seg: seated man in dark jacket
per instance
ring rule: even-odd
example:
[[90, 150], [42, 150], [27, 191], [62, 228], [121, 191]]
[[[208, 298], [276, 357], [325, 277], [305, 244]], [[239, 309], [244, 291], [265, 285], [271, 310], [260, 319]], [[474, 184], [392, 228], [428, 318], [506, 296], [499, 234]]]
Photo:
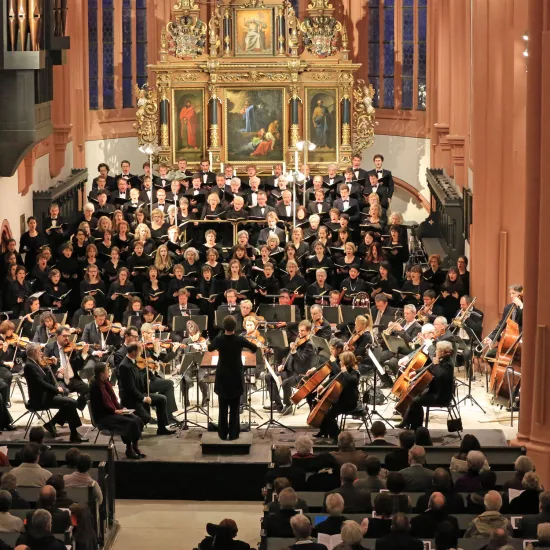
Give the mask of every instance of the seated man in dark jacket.
[[[528, 517], [523, 517], [521, 523], [521, 534], [524, 539], [537, 539], [537, 529], [539, 524], [544, 523], [550, 523], [550, 491], [545, 491], [539, 494], [539, 506], [540, 512], [536, 515]], [[3, 480], [5, 476], [1, 479]]]
[[287, 488], [282, 490], [279, 496], [280, 510], [264, 518], [263, 523], [263, 529], [267, 537], [279, 537], [277, 538], [293, 537], [293, 532], [290, 523], [291, 518], [299, 512], [296, 511], [297, 499], [296, 492], [291, 488]]
[[467, 492], [469, 493], [481, 490], [481, 484], [479, 475], [486, 461], [484, 454], [479, 451], [470, 451], [467, 456], [468, 472], [455, 481], [455, 489], [459, 492]]
[[[369, 513], [372, 511], [371, 496], [370, 492], [358, 488], [353, 484], [358, 477], [357, 468], [354, 464], [346, 463], [340, 469], [340, 475], [341, 485], [339, 488], [332, 491], [327, 495], [338, 493], [344, 498], [344, 513]], [[325, 500], [324, 509], [326, 509], [326, 498]]]
[[409, 521], [406, 515], [402, 513], [397, 513], [392, 520], [392, 530], [390, 534], [376, 540], [375, 550], [423, 550], [424, 546], [422, 541], [410, 535], [409, 531], [410, 529]]
[[399, 448], [386, 454], [384, 462], [385, 468], [390, 471], [399, 471], [408, 467], [409, 466], [408, 457], [409, 449], [415, 445], [415, 436], [413, 432], [409, 431], [404, 431], [399, 434]]
[[[291, 487], [290, 481], [286, 478], [278, 478], [274, 480], [273, 489], [273, 501], [268, 504], [267, 509], [268, 513], [274, 513], [280, 511], [280, 503], [278, 499], [278, 495], [285, 489]], [[308, 506], [305, 500], [300, 498], [297, 498], [296, 510], [301, 510], [304, 514], [309, 512]]]
[[344, 508], [344, 499], [340, 493], [332, 493], [327, 495], [325, 503], [326, 511], [330, 514], [328, 518], [317, 524], [315, 532], [330, 535], [340, 534], [342, 526], [347, 519], [343, 514]]
[[[68, 529], [71, 525], [71, 520], [69, 512], [58, 509], [56, 499], [56, 490], [51, 485], [46, 485], [39, 490], [39, 498], [37, 502], [37, 508], [41, 508], [48, 511], [51, 515], [51, 533], [62, 533]], [[26, 515], [26, 522], [27, 528], [33, 524], [33, 510]]]
[[272, 485], [275, 479], [281, 477], [287, 478], [290, 482], [292, 487], [295, 491], [304, 490], [306, 476], [304, 470], [292, 464], [291, 448], [287, 446], [277, 446], [273, 454], [274, 468], [269, 468], [264, 479], [266, 485]]
[[[33, 426], [29, 432], [29, 442], [37, 443], [40, 447], [40, 455], [38, 463], [42, 468], [54, 468], [58, 466], [55, 453], [47, 446], [43, 444], [45, 433], [43, 426]], [[22, 462], [22, 449], [15, 454], [15, 462]]]
[[[446, 509], [449, 514], [459, 514], [465, 512], [465, 505], [463, 497], [453, 489], [451, 474], [443, 468], [437, 468], [434, 472], [432, 480], [433, 484], [426, 492], [426, 494], [420, 496], [417, 501], [416, 508], [417, 512], [422, 512], [429, 507], [429, 498], [433, 492], [438, 492], [442, 493], [446, 501]], [[479, 514], [485, 510], [484, 505]], [[483, 497], [480, 502], [483, 504]]]
[[424, 512], [412, 518], [410, 523], [411, 527], [411, 535], [425, 540], [434, 538], [437, 529], [440, 523], [444, 521], [448, 521], [455, 526], [457, 533], [459, 529], [457, 519], [447, 513], [445, 505], [445, 498], [440, 492], [434, 492], [429, 499], [429, 508]]
[[55, 538], [52, 532], [52, 517], [49, 511], [42, 509], [36, 509], [32, 515], [32, 525], [27, 525], [27, 531], [18, 538], [16, 542], [16, 546], [21, 545], [25, 545], [31, 548], [38, 548], [41, 550], [66, 550], [64, 542]]

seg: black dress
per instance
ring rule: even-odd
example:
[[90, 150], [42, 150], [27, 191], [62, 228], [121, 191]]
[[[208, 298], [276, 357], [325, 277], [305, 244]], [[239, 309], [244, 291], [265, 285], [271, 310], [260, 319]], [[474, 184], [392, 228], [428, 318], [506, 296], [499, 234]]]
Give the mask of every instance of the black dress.
[[35, 237], [31, 237], [28, 231], [21, 236], [19, 245], [20, 245], [19, 249], [21, 254], [25, 253], [25, 267], [28, 272], [31, 271], [36, 264], [36, 260], [39, 252], [38, 251], [40, 247], [46, 245], [47, 241], [46, 237], [43, 233], [39, 232]]
[[[258, 347], [244, 338], [233, 334], [221, 334], [214, 338], [208, 347], [209, 351], [219, 350], [219, 358], [216, 370], [216, 376], [214, 390], [219, 399], [219, 409], [218, 432], [220, 439], [237, 439], [240, 431], [239, 418], [239, 406], [240, 398], [244, 391], [244, 370], [241, 358], [243, 347], [255, 353]], [[228, 411], [229, 413], [229, 424], [228, 421]]]

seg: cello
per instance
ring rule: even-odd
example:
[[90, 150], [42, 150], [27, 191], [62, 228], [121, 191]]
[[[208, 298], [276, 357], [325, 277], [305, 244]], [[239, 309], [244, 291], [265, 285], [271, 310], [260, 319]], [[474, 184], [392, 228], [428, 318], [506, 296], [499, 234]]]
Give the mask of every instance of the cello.
[[390, 393], [400, 399], [408, 390], [411, 382], [411, 375], [422, 369], [425, 365], [429, 358], [428, 352], [424, 351], [425, 345], [417, 350], [402, 373], [395, 382]]
[[332, 370], [329, 362], [327, 362], [319, 368], [312, 374], [308, 378], [304, 377], [297, 388], [297, 391], [289, 399], [296, 405], [298, 404], [309, 395], [331, 374]]
[[494, 365], [492, 370], [489, 389], [493, 394], [495, 398], [500, 397], [509, 400], [518, 388], [521, 381], [521, 357], [522, 335], [516, 322], [508, 318], [505, 325], [499, 344]]
[[411, 405], [414, 398], [422, 394], [423, 392], [429, 385], [434, 378], [428, 367], [425, 370], [417, 374], [417, 375], [408, 388], [404, 391], [394, 409], [404, 417]]
[[320, 428], [324, 420], [326, 415], [332, 406], [337, 403], [343, 390], [344, 386], [340, 380], [341, 373], [338, 373], [333, 380], [323, 391], [318, 402], [309, 415], [307, 420], [307, 424], [315, 428]]

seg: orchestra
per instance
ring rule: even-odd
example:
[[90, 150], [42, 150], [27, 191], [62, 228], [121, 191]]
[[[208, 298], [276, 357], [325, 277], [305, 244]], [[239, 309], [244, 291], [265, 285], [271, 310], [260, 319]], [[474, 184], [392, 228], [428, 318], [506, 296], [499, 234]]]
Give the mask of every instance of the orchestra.
[[[359, 156], [339, 175], [336, 165], [306, 180], [305, 188], [295, 191], [278, 164], [267, 178], [248, 166], [249, 178], [236, 178], [231, 170], [215, 175], [206, 159], [194, 176], [182, 158], [174, 172], [164, 165], [156, 177], [147, 172], [140, 178], [131, 174], [107, 181], [104, 164], [75, 224], [68, 221], [54, 202], [43, 221], [30, 216], [19, 243], [9, 240], [3, 257], [5, 320], [0, 323], [0, 429], [10, 429], [11, 419], [7, 411], [13, 375], [21, 370], [31, 381], [33, 402], [60, 410], [46, 429], [55, 433], [55, 424], [69, 423], [74, 440], [79, 419], [72, 409], [85, 409], [94, 372], [101, 377], [102, 397], [114, 411], [118, 405], [105, 383], [107, 370], [96, 367], [106, 362], [111, 366], [111, 389], [120, 396], [120, 406], [134, 409], [138, 423], [154, 423], [151, 407], [155, 408], [159, 434], [171, 433], [177, 409], [172, 376], [181, 375], [182, 406], [188, 408], [194, 399], [189, 390], [196, 384], [202, 408], [213, 398], [207, 375], [196, 362], [182, 368], [187, 353], [204, 354], [213, 338], [223, 333], [223, 318], [235, 316], [236, 332], [258, 348], [254, 385], [263, 380], [270, 397], [264, 409], [291, 415], [293, 403], [306, 398], [312, 413], [321, 401], [327, 409], [315, 420], [321, 437], [338, 437], [337, 416], [357, 408], [359, 378], [389, 390], [404, 419], [400, 425], [415, 426], [422, 422], [422, 409], [428, 402], [447, 403], [457, 364], [470, 366], [474, 356], [491, 360], [495, 377], [492, 394], [503, 394], [500, 370], [514, 367], [518, 380], [506, 395], [519, 396], [523, 287], [512, 284], [508, 303], [497, 326], [483, 339], [483, 316], [469, 292], [468, 258], [461, 256], [453, 266], [433, 253], [421, 264], [409, 251], [409, 232], [400, 212], [392, 211], [393, 180], [380, 155], [375, 155], [373, 171], [361, 170]], [[426, 372], [424, 394], [414, 380]], [[514, 336], [512, 351], [498, 344]], [[402, 372], [417, 373], [402, 384]], [[355, 310], [352, 317], [342, 315], [347, 307]], [[340, 400], [331, 401], [339, 387]], [[376, 366], [381, 365], [385, 374], [377, 374]], [[131, 445], [128, 454], [139, 454]], [[407, 394], [416, 387], [417, 396]]]

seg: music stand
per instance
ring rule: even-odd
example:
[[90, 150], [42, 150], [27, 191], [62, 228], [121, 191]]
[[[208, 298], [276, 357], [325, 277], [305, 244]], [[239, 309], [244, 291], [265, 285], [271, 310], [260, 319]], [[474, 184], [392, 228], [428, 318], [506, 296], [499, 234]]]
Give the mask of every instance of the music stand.
[[177, 316], [172, 319], [172, 332], [182, 333], [183, 337], [187, 337], [187, 321], [194, 321], [198, 326], [201, 332], [205, 331], [207, 328], [208, 317], [201, 315], [192, 315], [188, 316]]
[[[320, 305], [322, 308], [323, 317], [327, 320], [328, 323], [332, 325], [336, 325], [340, 323], [340, 307], [326, 306]], [[306, 306], [305, 311], [306, 319], [311, 320], [310, 312], [311, 306]]]
[[312, 344], [316, 350], [319, 357], [322, 358], [326, 356], [327, 361], [330, 356], [330, 350], [328, 342], [323, 338], [314, 335], [310, 335], [310, 340]]
[[373, 397], [372, 410], [370, 414], [371, 420], [373, 415], [377, 415], [380, 419], [391, 427], [393, 427], [390, 422], [379, 413], [376, 409], [376, 388], [377, 386], [376, 381], [378, 372], [382, 377], [385, 373], [384, 370], [370, 348], [367, 351], [367, 353], [372, 362], [374, 366], [373, 377]]
[[394, 355], [401, 354], [406, 354], [410, 352], [410, 349], [407, 345], [403, 338], [399, 336], [390, 334], [391, 335], [387, 335], [382, 332], [382, 336], [385, 343], [389, 351], [391, 351]]
[[371, 313], [369, 307], [355, 307], [347, 305], [341, 305], [340, 308], [342, 316], [342, 322], [347, 325], [350, 324], [354, 324], [355, 320], [358, 315], [363, 315], [368, 318]]
[[83, 315], [79, 318], [78, 329], [83, 330], [87, 324], [91, 323], [94, 319], [93, 315]]
[[[229, 315], [233, 315], [237, 321], [236, 334], [243, 330], [242, 323], [240, 319], [236, 315], [240, 312], [240, 308], [236, 307], [234, 312], [230, 314], [229, 310], [224, 311], [220, 311], [221, 308], [219, 308], [215, 311], [214, 318], [214, 324], [217, 329], [222, 329], [223, 319]], [[224, 315], [222, 319], [219, 319], [219, 315], [223, 315]]]
[[259, 307], [259, 315], [265, 318], [266, 321], [273, 322], [281, 322], [292, 323], [297, 321], [296, 310], [297, 312], [297, 306], [291, 305], [267, 304], [261, 304]]
[[[470, 364], [468, 380], [468, 391], [466, 395], [456, 404], [459, 405], [467, 400], [470, 400], [471, 404], [475, 404], [482, 412], [484, 414], [486, 414], [483, 408], [475, 399], [472, 395], [471, 391], [472, 387], [473, 373], [474, 342], [474, 340], [480, 341], [477, 338], [477, 337], [471, 328], [466, 323], [462, 323], [462, 328], [467, 332], [470, 337]], [[513, 421], [512, 424], [513, 427]]]

